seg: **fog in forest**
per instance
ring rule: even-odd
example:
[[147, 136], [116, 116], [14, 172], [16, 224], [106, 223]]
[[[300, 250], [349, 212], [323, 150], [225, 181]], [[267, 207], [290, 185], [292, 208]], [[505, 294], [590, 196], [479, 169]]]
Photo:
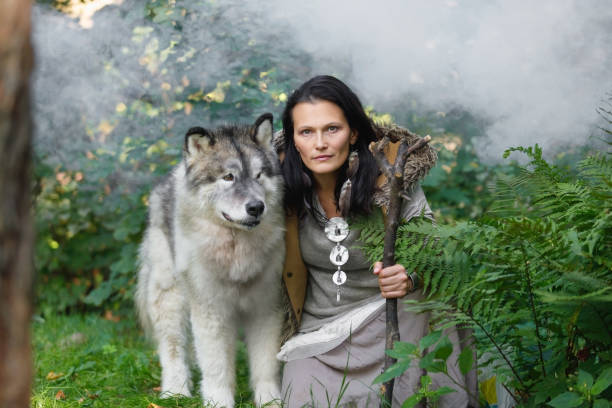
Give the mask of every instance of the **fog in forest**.
[[[501, 152], [509, 146], [539, 144], [552, 151], [589, 142], [588, 137], [597, 134], [602, 121], [595, 110], [612, 90], [612, 8], [606, 0], [482, 1], [439, 0], [430, 2], [391, 0], [380, 2], [345, 0], [330, 2], [315, 0], [307, 2], [274, 0], [263, 2], [218, 1], [223, 10], [213, 22], [187, 18], [181, 22], [181, 38], [189, 40], [182, 45], [194, 49], [202, 83], [213, 84], [244, 64], [240, 51], [219, 40], [221, 33], [240, 33], [266, 45], [272, 59], [280, 62], [295, 55], [307, 55], [302, 66], [295, 60], [285, 67], [298, 83], [315, 74], [328, 73], [337, 75], [350, 84], [366, 104], [388, 111], [410, 99], [418, 109], [446, 112], [456, 109], [466, 110], [482, 120], [485, 135], [478, 152], [484, 160], [499, 160]], [[34, 78], [34, 99], [37, 141], [58, 152], [81, 131], [84, 123], [95, 127], [101, 117], [112, 114], [122, 100], [142, 96], [148, 72], [126, 49], [134, 35], [134, 26], [154, 26], [160, 39], [171, 40], [177, 27], [155, 24], [146, 19], [142, 2], [124, 0], [94, 13], [91, 26], [41, 5], [35, 7], [33, 19], [37, 67]], [[178, 2], [177, 7], [206, 10], [199, 2]], [[166, 68], [182, 76], [181, 67], [169, 64]], [[273, 113], [280, 116], [282, 105]]]

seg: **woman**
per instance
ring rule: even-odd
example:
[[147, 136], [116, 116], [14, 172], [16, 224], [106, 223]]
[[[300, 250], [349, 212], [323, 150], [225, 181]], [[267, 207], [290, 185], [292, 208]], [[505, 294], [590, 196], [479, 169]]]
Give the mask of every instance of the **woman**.
[[[283, 114], [284, 156], [282, 168], [286, 183], [287, 237], [287, 256], [284, 277], [298, 331], [283, 346], [278, 357], [285, 362], [282, 384], [283, 398], [289, 407], [335, 405], [378, 406], [378, 386], [372, 386], [372, 380], [381, 373], [384, 357], [385, 319], [384, 298], [421, 299], [421, 292], [415, 288], [416, 274], [407, 274], [405, 266], [397, 264], [383, 269], [380, 261], [371, 266], [358, 247], [359, 232], [344, 223], [339, 206], [341, 189], [347, 177], [348, 159], [351, 152], [356, 152], [359, 160], [358, 170], [350, 177], [352, 184], [348, 220], [357, 215], [369, 216], [380, 210], [372, 204], [377, 190], [378, 167], [368, 147], [375, 138], [374, 130], [357, 96], [341, 81], [331, 76], [317, 76], [306, 82], [290, 96]], [[428, 316], [406, 313], [400, 306], [400, 340], [415, 343], [428, 332]], [[398, 407], [419, 388], [421, 371], [416, 364], [396, 380], [393, 405]], [[429, 218], [433, 217], [420, 186], [414, 186], [410, 200], [404, 203], [402, 216], [407, 220], [422, 213]], [[464, 390], [446, 396], [441, 405], [456, 407], [468, 406], [468, 397]], [[458, 382], [467, 384], [453, 363], [448, 369]], [[436, 386], [454, 385], [443, 377], [433, 375]], [[461, 340], [457, 330], [448, 334], [455, 344]]]

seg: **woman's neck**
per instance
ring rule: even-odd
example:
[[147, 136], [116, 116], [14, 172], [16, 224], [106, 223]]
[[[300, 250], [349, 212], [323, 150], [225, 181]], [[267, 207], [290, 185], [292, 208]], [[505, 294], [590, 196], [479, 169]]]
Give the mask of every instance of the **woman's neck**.
[[335, 198], [336, 175], [334, 174], [324, 175], [315, 175], [315, 191], [327, 218], [337, 217], [340, 216]]

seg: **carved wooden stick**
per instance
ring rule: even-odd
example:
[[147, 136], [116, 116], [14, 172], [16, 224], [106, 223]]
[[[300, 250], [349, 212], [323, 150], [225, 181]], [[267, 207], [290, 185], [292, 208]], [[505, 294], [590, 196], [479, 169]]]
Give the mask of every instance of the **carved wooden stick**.
[[[389, 204], [385, 226], [385, 231], [383, 259], [383, 268], [395, 265], [395, 245], [401, 213], [401, 200], [408, 186], [404, 186], [403, 173], [406, 161], [411, 153], [428, 143], [432, 138], [428, 135], [409, 146], [403, 140], [400, 145], [393, 166], [388, 162], [383, 151], [388, 141], [381, 140], [373, 146], [373, 155], [389, 181]], [[386, 299], [386, 350], [392, 349], [394, 342], [399, 341], [399, 334], [397, 304], [397, 298]], [[387, 404], [391, 407], [394, 384], [394, 378], [381, 385], [381, 393], [385, 395], [379, 406], [383, 407]], [[385, 354], [384, 370], [386, 371], [397, 360]]]

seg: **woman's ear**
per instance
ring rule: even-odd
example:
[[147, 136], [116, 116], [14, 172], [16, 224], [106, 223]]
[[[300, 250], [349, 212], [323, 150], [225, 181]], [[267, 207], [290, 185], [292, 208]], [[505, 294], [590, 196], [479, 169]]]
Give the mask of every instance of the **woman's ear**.
[[350, 140], [349, 138], [349, 140], [351, 145], [354, 145], [356, 142], [358, 138], [358, 132], [355, 130], [351, 130]]

